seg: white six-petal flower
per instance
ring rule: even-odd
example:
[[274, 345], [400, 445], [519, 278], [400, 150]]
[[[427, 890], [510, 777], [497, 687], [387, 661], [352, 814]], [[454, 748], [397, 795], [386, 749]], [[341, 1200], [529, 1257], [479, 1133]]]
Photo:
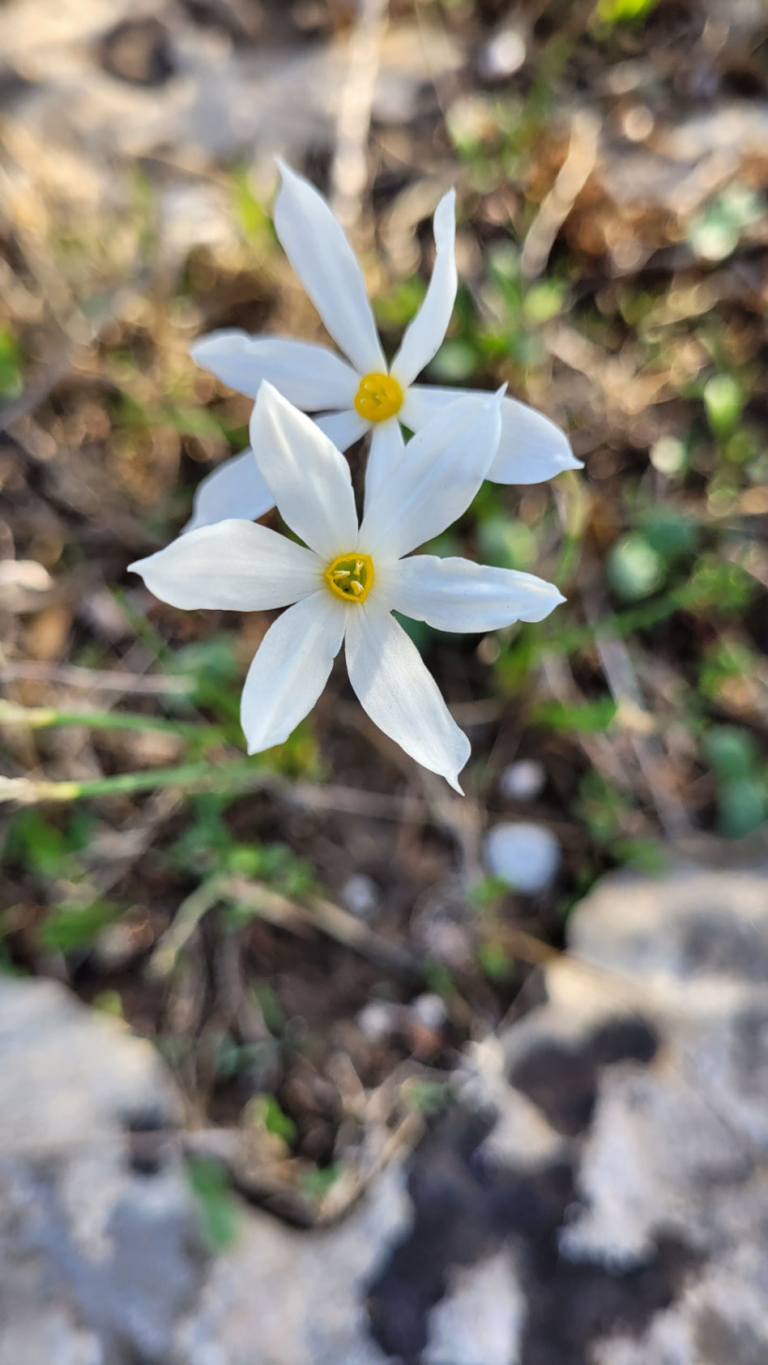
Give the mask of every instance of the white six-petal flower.
[[[452, 190], [441, 198], [433, 220], [437, 258], [423, 305], [407, 329], [397, 353], [389, 366], [381, 347], [361, 270], [341, 227], [322, 195], [307, 181], [280, 162], [282, 183], [273, 214], [276, 232], [290, 262], [331, 335], [350, 363], [321, 346], [276, 336], [251, 336], [240, 330], [222, 330], [201, 338], [192, 348], [193, 357], [229, 386], [256, 399], [262, 380], [272, 383], [294, 406], [318, 416], [317, 423], [343, 452], [368, 430], [372, 433], [365, 496], [371, 498], [404, 451], [401, 424], [415, 432], [468, 391], [421, 385], [413, 382], [438, 351], [449, 324], [457, 288], [455, 256], [455, 195]], [[566, 469], [580, 467], [563, 432], [541, 413], [509, 397], [501, 406], [501, 437], [488, 477], [500, 483], [530, 484], [546, 480]], [[188, 530], [229, 517], [259, 517], [275, 503], [270, 491], [247, 451], [213, 472], [199, 487]]]
[[131, 565], [157, 597], [176, 607], [250, 610], [289, 608], [269, 627], [250, 668], [242, 695], [241, 718], [250, 754], [283, 742], [319, 698], [343, 642], [351, 685], [372, 720], [418, 762], [445, 777], [454, 787], [471, 751], [413, 643], [391, 613], [393, 609], [443, 630], [488, 631], [518, 620], [541, 621], [563, 598], [554, 586], [530, 574], [475, 565], [463, 559], [440, 559], [429, 555], [407, 556], [462, 515], [486, 476], [499, 444], [502, 398], [468, 396], [445, 409], [412, 438], [392, 475], [369, 497], [359, 525], [348, 464], [331, 439], [265, 381], [251, 419], [252, 456], [286, 525], [305, 542], [303, 546], [251, 520], [229, 519], [188, 532], [165, 549]]

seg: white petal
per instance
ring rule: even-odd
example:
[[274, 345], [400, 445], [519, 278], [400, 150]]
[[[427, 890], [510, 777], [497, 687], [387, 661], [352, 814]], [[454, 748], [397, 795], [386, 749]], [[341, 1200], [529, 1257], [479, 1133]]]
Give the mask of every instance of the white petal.
[[365, 479], [365, 509], [369, 507], [382, 481], [388, 478], [391, 472], [403, 457], [405, 444], [399, 421], [396, 416], [386, 421], [372, 424], [371, 441]]
[[281, 515], [294, 532], [326, 561], [357, 546], [358, 524], [349, 466], [337, 448], [312, 420], [290, 404], [266, 381], [261, 389], [251, 417], [250, 430], [251, 442], [259, 468], [274, 496]]
[[477, 395], [461, 399], [421, 429], [407, 445], [394, 477], [390, 477], [379, 484], [366, 509], [360, 534], [360, 548], [371, 554], [377, 552], [387, 559], [399, 558], [441, 532], [464, 512], [479, 488], [495, 455], [500, 433], [499, 400], [493, 396], [487, 402]]
[[249, 448], [240, 454], [228, 459], [202, 480], [195, 493], [193, 505], [193, 514], [183, 531], [187, 532], [230, 518], [250, 520], [260, 517], [275, 505], [275, 499], [260, 473], [252, 450]]
[[537, 622], [543, 619], [564, 599], [555, 586], [533, 575], [524, 572], [479, 565], [463, 558], [440, 558], [433, 556], [414, 556], [400, 561], [387, 575], [386, 589], [388, 601], [395, 610], [442, 631], [482, 632], [495, 630], [519, 620]]
[[[499, 483], [530, 484], [551, 479], [564, 470], [581, 468], [582, 464], [573, 454], [565, 433], [544, 415], [517, 400], [504, 397], [501, 408], [502, 428], [498, 451], [487, 477]], [[416, 432], [447, 404], [456, 401], [457, 397], [474, 391], [417, 385], [410, 389], [400, 415], [404, 424]]]
[[444, 339], [455, 301], [457, 286], [457, 275], [455, 257], [455, 192], [452, 190], [441, 199], [434, 216], [434, 231], [436, 255], [433, 271], [425, 298], [419, 311], [407, 328], [400, 347], [391, 365], [391, 372], [404, 388], [408, 386], [435, 355]]
[[279, 161], [282, 180], [273, 215], [277, 235], [298, 277], [321, 317], [329, 333], [361, 374], [387, 370], [360, 267], [349, 243], [326, 201], [310, 183]]
[[296, 726], [309, 712], [323, 691], [342, 642], [349, 607], [323, 589], [291, 607], [274, 622], [265, 635], [247, 675], [241, 699], [241, 721], [250, 753], [256, 753], [285, 741]]
[[255, 399], [261, 382], [267, 380], [295, 405], [310, 411], [349, 406], [353, 403], [360, 379], [349, 365], [325, 347], [276, 336], [251, 336], [241, 330], [232, 329], [213, 332], [197, 340], [189, 351], [196, 362], [232, 388]]
[[351, 684], [362, 705], [375, 724], [419, 763], [442, 776], [459, 792], [458, 775], [470, 755], [470, 743], [451, 716], [436, 683], [423, 662], [415, 645], [385, 607], [371, 598], [363, 607], [349, 609], [346, 639], [346, 658]]
[[236, 520], [226, 520], [184, 534], [164, 549], [128, 567], [142, 576], [147, 587], [161, 600], [181, 609], [208, 608], [243, 611], [263, 610], [287, 605], [316, 592], [321, 581], [322, 565], [312, 552], [258, 523]]
[[317, 425], [333, 442], [340, 451], [345, 451], [366, 433], [370, 424], [353, 409], [336, 413], [330, 413], [314, 419]]

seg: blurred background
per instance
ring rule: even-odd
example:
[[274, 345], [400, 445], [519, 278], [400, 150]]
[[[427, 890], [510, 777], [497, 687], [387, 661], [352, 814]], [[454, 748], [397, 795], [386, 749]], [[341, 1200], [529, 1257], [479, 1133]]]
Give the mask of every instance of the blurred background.
[[[763, 863], [768, 812], [767, 692], [768, 12], [762, 0], [391, 0], [160, 0], [4, 0], [0, 5], [0, 739], [2, 762], [0, 968], [0, 1286], [0, 1365], [58, 1361], [407, 1365], [753, 1365], [764, 1360], [767, 1190], [721, 1212], [705, 1182], [754, 1180], [768, 1136], [768, 898]], [[508, 388], [564, 427], [585, 470], [522, 489], [486, 484], [463, 520], [430, 548], [553, 578], [568, 599], [544, 624], [463, 638], [408, 625], [473, 747], [461, 802], [367, 723], [339, 666], [318, 706], [285, 745], [248, 761], [238, 722], [240, 685], [269, 616], [179, 612], [153, 600], [125, 565], [169, 542], [186, 522], [199, 480], [246, 443], [250, 403], [195, 366], [186, 353], [196, 335], [225, 326], [323, 340], [322, 328], [273, 235], [277, 154], [327, 192], [359, 252], [388, 353], [423, 299], [433, 257], [431, 213], [446, 188], [457, 186], [459, 293], [448, 337], [426, 375], [436, 383]]]

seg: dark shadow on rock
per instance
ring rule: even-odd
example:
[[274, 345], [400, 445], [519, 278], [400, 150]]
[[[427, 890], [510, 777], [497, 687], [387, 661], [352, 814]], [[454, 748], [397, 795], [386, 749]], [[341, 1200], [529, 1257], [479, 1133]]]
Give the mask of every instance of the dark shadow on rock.
[[569, 1046], [558, 1040], [538, 1042], [513, 1064], [509, 1082], [528, 1097], [542, 1111], [553, 1128], [564, 1136], [574, 1137], [585, 1131], [590, 1124], [596, 1099], [599, 1067], [627, 1061], [650, 1062], [657, 1051], [658, 1041], [651, 1025], [637, 1016], [610, 1020], [580, 1045]]
[[152, 17], [137, 19], [127, 19], [117, 24], [101, 41], [99, 55], [102, 66], [110, 74], [126, 82], [151, 87], [163, 85], [174, 73], [175, 67], [172, 52], [170, 35], [164, 24]]
[[[414, 1225], [369, 1288], [368, 1309], [372, 1335], [383, 1351], [405, 1365], [419, 1365], [429, 1337], [429, 1314], [449, 1290], [452, 1270], [476, 1264], [507, 1244], [517, 1252], [520, 1284], [528, 1302], [519, 1365], [589, 1365], [595, 1341], [618, 1331], [638, 1337], [657, 1313], [676, 1300], [687, 1272], [699, 1262], [695, 1253], [679, 1238], [660, 1235], [645, 1260], [623, 1268], [593, 1260], [570, 1261], [560, 1251], [561, 1230], [581, 1206], [575, 1165], [564, 1159], [533, 1170], [504, 1167], [484, 1156], [483, 1143], [494, 1120], [458, 1109], [438, 1122], [412, 1159], [407, 1185], [414, 1207]], [[641, 1019], [617, 1019], [596, 1030], [580, 1051], [553, 1044], [535, 1048], [523, 1060], [513, 1083], [534, 1097], [561, 1132], [582, 1132], [590, 1124], [598, 1067], [628, 1060], [651, 1062], [659, 1044], [653, 1029]]]

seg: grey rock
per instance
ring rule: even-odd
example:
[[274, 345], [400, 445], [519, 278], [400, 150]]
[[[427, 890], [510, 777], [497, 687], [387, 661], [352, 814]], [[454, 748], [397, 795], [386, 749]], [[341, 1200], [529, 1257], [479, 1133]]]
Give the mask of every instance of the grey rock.
[[454, 1275], [447, 1295], [430, 1314], [428, 1345], [424, 1353], [424, 1365], [508, 1365], [518, 1360], [521, 1334], [526, 1312], [526, 1303], [510, 1249], [504, 1248], [475, 1266], [460, 1270]]
[[[162, 1132], [178, 1119], [178, 1104], [149, 1045], [131, 1037], [122, 1025], [82, 1008], [54, 983], [3, 980], [0, 990], [0, 1365], [35, 1365], [56, 1360], [109, 1365], [127, 1353], [146, 1363], [170, 1360], [177, 1316], [193, 1301], [203, 1275], [204, 1256], [196, 1241], [194, 1214], [177, 1157]], [[131, 1165], [131, 1131], [153, 1145], [151, 1160]]]
[[526, 35], [518, 28], [511, 26], [502, 29], [496, 34], [481, 48], [477, 61], [478, 72], [483, 79], [491, 81], [505, 80], [516, 72], [524, 65], [526, 58]]
[[505, 768], [501, 773], [499, 784], [501, 794], [506, 798], [512, 800], [532, 800], [540, 794], [546, 782], [546, 774], [542, 765], [534, 760], [519, 760]]
[[[222, 158], [247, 157], [266, 162], [276, 152], [300, 163], [308, 149], [332, 146], [338, 95], [349, 65], [344, 47], [331, 41], [311, 46], [280, 41], [245, 42], [225, 27], [195, 23], [186, 6], [160, 2], [150, 16], [137, 14], [135, 0], [18, 0], [12, 7], [0, 6], [0, 49], [10, 77], [18, 71], [13, 111], [47, 163], [52, 151], [60, 164], [63, 148], [70, 160], [59, 177], [63, 193], [69, 176], [77, 171], [80, 182], [73, 197], [87, 203], [86, 182], [98, 172], [93, 196], [114, 194], [115, 160], [161, 154], [167, 167], [174, 158], [197, 167]], [[384, 37], [373, 105], [394, 120], [408, 118], [422, 85], [462, 65], [461, 49], [437, 26], [426, 42], [418, 25], [395, 25]]]
[[448, 1013], [445, 1003], [441, 997], [433, 992], [426, 992], [414, 999], [409, 1006], [409, 1010], [419, 1024], [427, 1029], [438, 1031], [444, 1026], [448, 1018]]
[[487, 835], [485, 846], [485, 859], [490, 873], [511, 887], [525, 894], [536, 894], [544, 890], [555, 878], [561, 858], [561, 850], [557, 839], [546, 827], [532, 823], [510, 822], [496, 824]]
[[242, 1208], [242, 1234], [232, 1248], [212, 1261], [199, 1242], [197, 1217], [172, 1129], [182, 1116], [172, 1087], [150, 1044], [131, 1036], [120, 1022], [84, 1008], [56, 983], [0, 979], [0, 1365], [202, 1365], [381, 1365], [386, 1360], [367, 1332], [365, 1288], [391, 1244], [409, 1228], [410, 1208], [402, 1171], [394, 1162], [341, 1225], [321, 1232], [301, 1233], [258, 1211]]
[[372, 919], [375, 915], [381, 900], [379, 889], [373, 879], [364, 874], [356, 873], [348, 878], [341, 889], [340, 896], [342, 903], [349, 912], [365, 920]]
[[[373, 1186], [368, 1197], [336, 1228], [308, 1233], [295, 1230], [265, 1216], [251, 1216], [234, 1251], [217, 1258], [198, 1305], [181, 1331], [184, 1359], [205, 1365], [347, 1365], [385, 1365], [387, 1358], [370, 1338], [365, 1302], [368, 1284], [389, 1252], [393, 1241], [404, 1234], [410, 1224], [410, 1206], [400, 1165], [394, 1164]], [[209, 1355], [199, 1354], [204, 1343]]]
[[569, 952], [545, 969], [546, 1000], [501, 1033], [468, 1047], [455, 1079], [459, 1101], [434, 1125], [405, 1168], [397, 1160], [372, 1180], [365, 1196], [338, 1225], [305, 1233], [243, 1206], [241, 1237], [213, 1260], [201, 1251], [172, 1126], [179, 1117], [174, 1093], [151, 1049], [115, 1022], [89, 1012], [50, 982], [4, 982], [0, 990], [0, 1365], [123, 1365], [126, 1360], [167, 1365], [343, 1365], [521, 1365], [532, 1360], [615, 1365], [762, 1365], [768, 1357], [768, 1160], [768, 876], [682, 867], [660, 880], [610, 876], [572, 913]]
[[761, 1365], [768, 1357], [768, 1237], [768, 972], [768, 876], [682, 867], [661, 880], [610, 876], [575, 910], [569, 925], [571, 953], [546, 968], [546, 1000], [510, 1028], [467, 1049], [458, 1079], [461, 1102], [414, 1156], [408, 1178], [413, 1211], [412, 1229], [395, 1249], [372, 1287], [374, 1333], [386, 1350], [424, 1365], [522, 1365], [530, 1360], [597, 1365]]
[[[632, 1330], [619, 1325], [594, 1342], [594, 1365], [719, 1365], [768, 1359], [768, 1320], [764, 1308], [768, 1271], [768, 967], [768, 878], [763, 874], [682, 867], [660, 881], [620, 876], [607, 878], [575, 912], [568, 929], [574, 956], [547, 969], [548, 1002], [511, 1029], [504, 1040], [507, 1075], [549, 1124], [551, 1147], [576, 1170], [575, 1199], [557, 1237], [563, 1266], [604, 1266], [617, 1282], [677, 1255], [683, 1272], [669, 1301]], [[506, 1156], [519, 1164], [521, 1154], [512, 1143]]]

